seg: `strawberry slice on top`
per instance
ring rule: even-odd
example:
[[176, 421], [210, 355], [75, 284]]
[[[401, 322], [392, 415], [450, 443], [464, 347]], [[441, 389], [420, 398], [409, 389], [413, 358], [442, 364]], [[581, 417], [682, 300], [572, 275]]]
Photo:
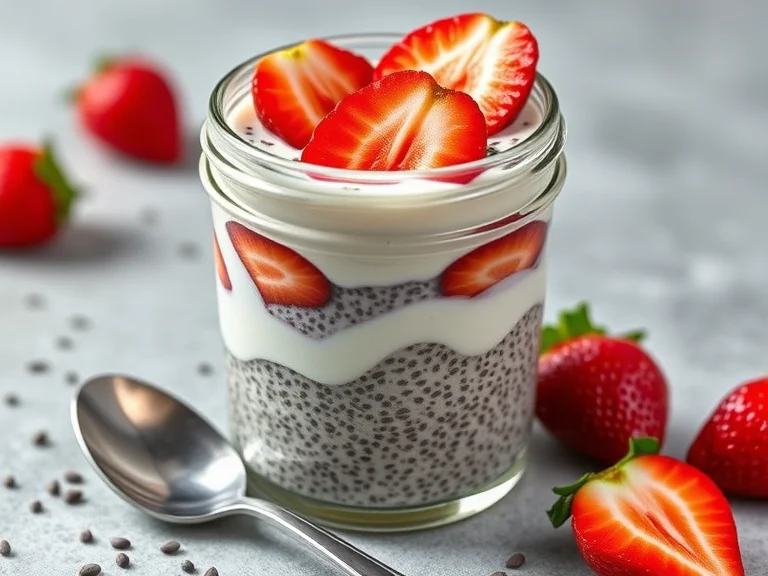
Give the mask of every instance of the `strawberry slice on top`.
[[429, 72], [441, 86], [470, 94], [479, 105], [485, 117], [489, 136], [495, 134], [513, 122], [524, 106], [534, 85], [539, 54], [537, 40], [525, 25], [516, 21], [504, 22], [482, 13], [469, 13], [437, 21], [411, 32], [395, 45], [381, 58], [374, 72], [374, 81], [394, 72], [411, 69]]
[[442, 88], [427, 72], [401, 71], [390, 75], [344, 98], [317, 126], [301, 157], [303, 162], [344, 169], [391, 171], [429, 169], [471, 162], [485, 157], [487, 139], [484, 118], [477, 104], [467, 94]]
[[252, 97], [259, 120], [271, 131], [295, 148], [300, 149], [307, 144], [315, 127], [336, 105], [341, 99], [372, 82], [373, 66], [363, 57], [318, 39], [311, 39], [290, 48], [268, 54], [257, 63], [252, 80]]
[[301, 307], [322, 307], [330, 298], [330, 282], [317, 267], [293, 250], [259, 234], [238, 223], [231, 221], [225, 225], [233, 245], [246, 270], [256, 285], [263, 299], [266, 304], [289, 305]]
[[474, 297], [513, 274], [532, 267], [536, 262], [542, 250], [546, 236], [547, 224], [542, 221], [534, 221], [511, 233], [479, 247], [455, 261], [443, 272], [441, 279], [441, 290], [444, 295]]

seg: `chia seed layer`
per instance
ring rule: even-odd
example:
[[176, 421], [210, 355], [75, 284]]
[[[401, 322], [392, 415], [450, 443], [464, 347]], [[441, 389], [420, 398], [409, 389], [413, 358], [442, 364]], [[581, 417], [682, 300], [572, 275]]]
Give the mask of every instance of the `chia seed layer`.
[[482, 355], [464, 356], [443, 345], [432, 343], [416, 344], [395, 352], [355, 380], [340, 386], [321, 385], [281, 365], [263, 360], [240, 361], [229, 355], [228, 370], [231, 421], [236, 440], [252, 470], [276, 484], [301, 495], [340, 505], [387, 508], [425, 505], [467, 495], [504, 474], [527, 443], [533, 416], [537, 363], [543, 306], [533, 306], [498, 345]]
[[303, 334], [314, 339], [321, 339], [348, 327], [367, 321], [385, 313], [420, 301], [439, 297], [438, 284], [439, 278], [426, 281], [411, 281], [391, 286], [350, 288], [334, 286], [328, 304], [320, 308], [304, 308], [293, 306], [266, 304], [269, 313], [295, 328]]

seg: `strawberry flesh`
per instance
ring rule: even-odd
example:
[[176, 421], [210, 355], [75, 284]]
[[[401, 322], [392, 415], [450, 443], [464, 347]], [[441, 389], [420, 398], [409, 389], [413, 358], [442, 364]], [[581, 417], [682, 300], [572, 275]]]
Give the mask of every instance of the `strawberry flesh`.
[[768, 405], [768, 377], [748, 382], [732, 391], [721, 401], [697, 435], [687, 454], [687, 462], [707, 474], [727, 493], [750, 498], [768, 498]]
[[650, 437], [630, 440], [630, 453], [614, 466], [602, 472], [586, 475], [573, 485], [553, 489], [560, 498], [548, 512], [551, 521], [556, 528], [573, 515], [572, 526], [577, 545], [587, 564], [600, 576], [647, 576], [650, 566], [654, 567], [653, 573], [668, 576], [743, 576], [744, 572], [734, 519], [727, 500], [712, 480], [695, 468], [677, 460], [657, 454], [658, 442]]
[[317, 39], [311, 39], [290, 48], [267, 55], [257, 63], [252, 80], [252, 95], [255, 109], [259, 119], [267, 128], [294, 148], [301, 149], [308, 143], [315, 127], [336, 105], [344, 97], [369, 84], [372, 80], [373, 68], [365, 58]]
[[441, 86], [468, 93], [478, 103], [487, 123], [488, 136], [497, 133], [513, 122], [523, 108], [534, 85], [539, 54], [537, 41], [529, 29], [520, 22], [501, 22], [484, 13], [470, 13], [440, 20], [411, 32], [389, 50], [378, 63], [374, 73], [374, 80], [380, 79], [394, 72], [405, 70], [422, 70], [430, 73]]
[[301, 161], [336, 168], [383, 171], [428, 169], [464, 163], [484, 158], [486, 147], [486, 132], [483, 117], [476, 103], [466, 94], [441, 88], [428, 73], [414, 71], [402, 71], [367, 86], [343, 99], [332, 112], [318, 124], [310, 141], [302, 153]]
[[232, 286], [231, 282], [216, 235], [214, 234], [213, 238], [214, 246], [214, 252], [215, 264], [217, 275], [221, 283], [225, 290], [230, 291], [232, 290]]
[[291, 305], [299, 307], [319, 307], [324, 305], [330, 297], [330, 283], [317, 267], [293, 250], [253, 231], [238, 223], [230, 221], [226, 227], [234, 248], [248, 273], [256, 285], [263, 299], [266, 304]]
[[444, 295], [474, 297], [515, 273], [532, 267], [536, 262], [542, 250], [546, 236], [547, 224], [541, 221], [534, 221], [511, 233], [478, 248], [456, 260], [443, 273], [441, 279], [441, 290]]

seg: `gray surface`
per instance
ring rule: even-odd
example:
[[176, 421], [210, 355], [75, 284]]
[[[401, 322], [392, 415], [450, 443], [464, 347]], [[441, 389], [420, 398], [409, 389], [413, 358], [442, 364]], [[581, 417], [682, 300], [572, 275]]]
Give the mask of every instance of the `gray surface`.
[[[130, 371], [163, 384], [197, 405], [220, 426], [225, 426], [222, 352], [216, 318], [207, 203], [192, 166], [172, 172], [145, 169], [113, 160], [82, 139], [56, 94], [80, 75], [95, 51], [140, 47], [167, 61], [184, 91], [190, 132], [199, 125], [211, 85], [236, 62], [272, 45], [308, 35], [359, 30], [407, 29], [439, 16], [466, 10], [467, 3], [388, 0], [360, 8], [361, 2], [276, 2], [266, 9], [259, 0], [185, 3], [180, 0], [119, 2], [28, 0], [22, 3], [3, 2], [0, 18], [0, 138], [57, 135], [70, 173], [89, 190], [68, 233], [49, 249], [23, 257], [0, 257], [0, 392], [17, 390], [25, 402], [15, 412], [0, 405], [0, 472], [13, 471], [24, 485], [15, 493], [0, 488], [0, 537], [9, 539], [17, 552], [13, 559], [0, 558], [0, 574], [74, 575], [81, 562], [98, 561], [113, 575], [119, 572], [105, 538], [122, 534], [134, 540], [135, 575], [178, 574], [179, 559], [163, 558], [156, 547], [171, 535], [183, 541], [186, 556], [203, 568], [215, 563], [222, 576], [246, 574], [323, 576], [331, 573], [272, 532], [247, 520], [206, 528], [170, 529], [145, 519], [112, 496], [88, 473], [88, 503], [73, 509], [44, 496], [45, 514], [32, 516], [26, 504], [43, 493], [44, 482], [67, 467], [85, 469], [68, 426], [66, 370], [75, 369], [82, 375], [108, 370]], [[474, 1], [471, 7], [526, 21], [540, 37], [543, 69], [557, 87], [570, 123], [570, 177], [556, 211], [547, 316], [581, 298], [593, 300], [598, 316], [621, 328], [644, 325], [651, 331], [650, 346], [663, 365], [672, 385], [673, 414], [666, 452], [681, 457], [701, 420], [728, 388], [765, 370], [768, 335], [768, 243], [765, 144], [768, 122], [766, 4], [703, 1], [630, 3], [501, 1]], [[460, 525], [409, 536], [351, 536], [355, 541], [409, 575], [490, 575], [512, 552], [524, 551], [530, 559], [523, 572], [532, 576], [587, 575], [567, 529], [552, 531], [543, 512], [552, 500], [547, 488], [577, 476], [585, 467], [537, 432], [531, 469], [518, 491], [490, 511]], [[766, 574], [768, 511], [764, 505], [737, 503], [735, 508], [748, 575]], [[76, 348], [69, 352], [55, 350], [54, 337], [71, 332], [67, 320], [77, 312], [93, 320], [91, 331], [75, 334]], [[29, 448], [29, 437], [41, 426], [50, 429], [55, 445], [45, 450]], [[186, 241], [198, 242], [203, 253], [196, 262], [180, 259], [177, 245]], [[28, 359], [45, 358], [54, 366], [49, 374], [33, 376], [24, 370]], [[46, 295], [47, 309], [32, 312], [21, 304], [30, 291]], [[156, 227], [141, 226], [138, 213], [149, 205], [161, 213]], [[88, 525], [99, 538], [90, 548], [76, 542], [79, 530]], [[208, 378], [195, 373], [198, 361], [212, 362], [218, 371]]]

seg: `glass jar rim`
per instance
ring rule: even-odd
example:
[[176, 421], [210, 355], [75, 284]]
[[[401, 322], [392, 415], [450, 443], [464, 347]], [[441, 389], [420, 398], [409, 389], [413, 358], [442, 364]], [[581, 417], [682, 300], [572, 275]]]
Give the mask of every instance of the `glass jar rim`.
[[[266, 55], [296, 46], [301, 40], [268, 50], [241, 63], [229, 71], [216, 85], [209, 100], [208, 119], [201, 135], [204, 153], [215, 155], [218, 168], [233, 175], [233, 171], [242, 173], [242, 168], [235, 165], [228, 156], [234, 156], [246, 165], [251, 162], [291, 174], [308, 175], [330, 181], [351, 182], [362, 184], [383, 184], [413, 180], [447, 180], [501, 166], [510, 166], [505, 178], [533, 170], [539, 165], [548, 165], [561, 153], [565, 139], [565, 126], [555, 91], [544, 76], [538, 72], [530, 98], [536, 96], [543, 102], [542, 121], [529, 137], [508, 149], [475, 161], [441, 168], [395, 171], [370, 171], [335, 168], [287, 159], [252, 145], [230, 126], [225, 116], [225, 97], [230, 87], [246, 73], [250, 75], [257, 62]], [[365, 33], [324, 36], [323, 40], [354, 50], [358, 44], [392, 44], [401, 39], [403, 34], [389, 33]], [[388, 197], [425, 195], [410, 188], [386, 191]], [[207, 129], [210, 124], [214, 129], [217, 141], [215, 145], [206, 141], [212, 136]], [[221, 143], [226, 146], [228, 154], [223, 154], [217, 149]], [[324, 190], [324, 196], [334, 196], [334, 191]], [[379, 196], [373, 188], [368, 193], [373, 197]], [[438, 195], [445, 195], [447, 190], [435, 190]], [[337, 195], [348, 195], [342, 190], [338, 190]], [[367, 195], [363, 190], [355, 194]]]

